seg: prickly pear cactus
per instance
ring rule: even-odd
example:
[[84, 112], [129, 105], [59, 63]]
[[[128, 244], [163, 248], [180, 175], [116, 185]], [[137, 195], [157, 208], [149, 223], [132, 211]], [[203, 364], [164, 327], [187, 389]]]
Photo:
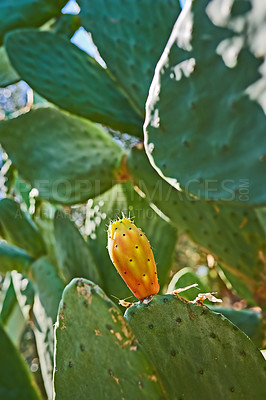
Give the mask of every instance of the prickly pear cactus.
[[248, 337], [234, 325], [221, 315], [210, 311], [207, 307], [190, 303], [183, 299], [172, 295], [157, 296], [147, 305], [139, 303], [130, 307], [125, 313], [125, 317], [129, 323], [134, 333], [156, 368], [170, 400], [208, 400], [214, 398], [218, 400], [231, 399], [248, 400], [252, 399], [261, 400], [265, 399], [266, 393], [266, 377], [265, 362], [259, 351]]
[[158, 293], [160, 287], [158, 281], [156, 265], [151, 246], [147, 238], [140, 228], [137, 228], [129, 218], [123, 218], [110, 223], [108, 230], [108, 249], [110, 257], [117, 270], [127, 285], [137, 298], [141, 300]]
[[56, 343], [54, 382], [55, 400], [68, 400], [72, 399], [87, 400], [99, 399], [103, 400], [118, 399], [159, 400], [165, 398], [156, 372], [142, 349], [132, 333], [130, 328], [119, 310], [104, 293], [100, 288], [89, 281], [81, 279], [74, 279], [65, 289], [63, 295], [55, 331]]

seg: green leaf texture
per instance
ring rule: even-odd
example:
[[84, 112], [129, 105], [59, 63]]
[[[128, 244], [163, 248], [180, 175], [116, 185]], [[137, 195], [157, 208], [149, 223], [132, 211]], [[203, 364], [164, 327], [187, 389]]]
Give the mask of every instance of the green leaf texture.
[[75, 279], [65, 288], [56, 326], [56, 344], [54, 381], [55, 395], [56, 400], [69, 400], [75, 398], [87, 400], [94, 399], [103, 400], [118, 399], [159, 400], [164, 398], [157, 375], [145, 354], [139, 345], [119, 310], [110, 300], [99, 287], [88, 281], [81, 279]]
[[[28, 215], [22, 211], [19, 204], [11, 199], [5, 198], [0, 201], [0, 222], [2, 235], [5, 240], [14, 245], [26, 251], [30, 256], [37, 257], [45, 253], [45, 248], [43, 240], [37, 228], [33, 222]], [[12, 252], [10, 247], [10, 256], [17, 254], [18, 256], [16, 249]], [[6, 255], [8, 251], [8, 248], [6, 248]]]
[[265, 361], [257, 348], [247, 336], [223, 316], [211, 311], [205, 306], [195, 305], [172, 295], [157, 296], [147, 305], [139, 303], [132, 306], [126, 311], [125, 315], [134, 333], [156, 368], [170, 400], [210, 400], [214, 398], [220, 400], [235, 398], [239, 400], [248, 400], [253, 399], [262, 400], [266, 397]]
[[115, 78], [123, 88], [141, 114], [144, 115], [144, 108], [155, 67], [165, 46], [175, 21], [181, 9], [179, 0], [144, 0], [140, 1], [130, 0], [126, 1], [120, 0], [80, 0], [79, 4], [81, 8], [80, 17], [82, 25], [92, 34], [92, 38], [105, 62]]
[[101, 280], [97, 265], [92, 254], [91, 253], [87, 244], [73, 221], [71, 221], [67, 214], [60, 210], [57, 210], [54, 219], [54, 230], [55, 234], [57, 258], [60, 269], [67, 283], [68, 283], [74, 278], [80, 276], [89, 279], [97, 284], [101, 284]]
[[0, 5], [0, 43], [2, 42], [5, 34], [9, 31], [17, 28], [32, 27], [38, 27], [51, 18], [56, 16], [60, 14], [60, 11], [67, 1], [65, 0], [18, 0], [20, 1], [12, 0], [1, 0]]
[[142, 136], [143, 116], [138, 114], [132, 107], [126, 95], [113, 79], [109, 71], [101, 66], [91, 57], [64, 38], [50, 32], [39, 31], [34, 29], [18, 30], [7, 35], [5, 42], [7, 52], [12, 64], [22, 78], [35, 90], [42, 96], [53, 103], [70, 112], [89, 119], [112, 127], [112, 128]]
[[249, 287], [255, 297], [264, 304], [266, 300], [265, 295], [263, 274], [265, 270], [264, 258], [266, 253], [266, 234], [262, 223], [262, 219], [258, 217], [258, 211], [263, 209], [233, 205], [226, 203], [208, 202], [204, 200], [198, 200], [184, 192], [178, 191], [162, 179], [151, 166], [144, 151], [135, 147], [129, 155], [127, 163], [134, 182], [146, 196], [147, 201], [153, 203], [176, 225], [178, 229], [184, 232], [205, 250], [209, 252], [230, 272]]
[[[245, 204], [260, 205], [266, 203], [265, 182], [266, 167], [265, 100], [266, 76], [261, 69], [262, 60], [256, 57], [262, 55], [256, 51], [254, 56], [250, 43], [253, 39], [252, 27], [257, 21], [255, 11], [264, 10], [263, 2], [232, 1], [232, 7], [226, 8], [226, 1], [197, 1], [193, 0], [188, 2], [176, 24], [165, 50], [157, 67], [147, 103], [145, 129], [145, 142], [146, 150], [153, 165], [166, 180], [177, 188], [179, 184], [184, 191], [204, 200], [214, 199]], [[246, 10], [252, 7], [251, 11]]]
[[32, 186], [38, 189], [40, 197], [48, 200], [65, 204], [71, 204], [84, 201], [99, 194], [112, 186], [119, 175], [119, 170], [123, 154], [121, 147], [115, 143], [109, 134], [100, 127], [84, 119], [72, 116], [53, 108], [38, 108], [16, 118], [0, 122], [0, 141], [15, 166], [23, 178], [30, 182]]

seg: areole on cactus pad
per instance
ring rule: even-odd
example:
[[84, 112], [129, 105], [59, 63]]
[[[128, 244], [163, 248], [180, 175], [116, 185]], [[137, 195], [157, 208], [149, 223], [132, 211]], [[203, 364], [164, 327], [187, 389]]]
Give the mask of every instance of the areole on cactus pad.
[[129, 288], [140, 301], [150, 296], [157, 294], [160, 288], [157, 275], [157, 270], [151, 246], [147, 238], [141, 230], [140, 228], [136, 227], [132, 221], [128, 218], [123, 217], [123, 218], [110, 223], [108, 230], [108, 251], [111, 259], [115, 267]]

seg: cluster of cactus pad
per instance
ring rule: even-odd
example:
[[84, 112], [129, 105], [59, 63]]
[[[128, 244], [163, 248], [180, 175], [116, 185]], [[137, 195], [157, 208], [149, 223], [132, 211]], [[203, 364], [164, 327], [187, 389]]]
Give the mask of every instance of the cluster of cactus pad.
[[[266, 308], [266, 202], [265, 179], [266, 169], [265, 102], [266, 80], [265, 62], [266, 48], [263, 33], [266, 16], [266, 7], [263, 1], [241, 0], [187, 0], [183, 11], [178, 0], [78, 0], [79, 15], [64, 15], [65, 0], [2, 0], [0, 4], [0, 88], [13, 89], [8, 86], [22, 80], [28, 84], [34, 99], [18, 112], [0, 110], [0, 142], [5, 161], [1, 171], [5, 179], [5, 198], [0, 200], [0, 272], [3, 277], [0, 305], [0, 398], [7, 400], [28, 399], [170, 400], [251, 399], [262, 400], [266, 398], [265, 362], [258, 347], [265, 345], [263, 313]], [[179, 271], [169, 285], [179, 231], [187, 235], [214, 259], [214, 267], [227, 285], [253, 309], [238, 310], [196, 302], [197, 288], [178, 295], [178, 288], [198, 284], [202, 291], [212, 292], [191, 269]], [[19, 342], [28, 320], [34, 331], [44, 387], [38, 388], [33, 375], [19, 353]], [[104, 67], [69, 40], [81, 26], [89, 32], [104, 62]], [[73, 221], [76, 208], [79, 204], [85, 216], [79, 227]], [[110, 296], [118, 297], [126, 311], [112, 302]], [[125, 214], [135, 218], [118, 218]], [[133, 300], [122, 300], [131, 295]]]

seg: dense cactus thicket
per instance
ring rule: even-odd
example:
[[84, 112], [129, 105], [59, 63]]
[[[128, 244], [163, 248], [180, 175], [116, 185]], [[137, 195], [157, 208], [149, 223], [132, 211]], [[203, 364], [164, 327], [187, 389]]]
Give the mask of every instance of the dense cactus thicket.
[[[0, 201], [0, 272], [3, 279], [0, 302], [0, 398], [7, 400], [27, 399], [172, 400], [251, 399], [262, 400], [266, 398], [265, 362], [260, 351], [265, 345], [266, 281], [266, 137], [265, 126], [266, 96], [265, 44], [266, 6], [261, 0], [187, 0], [183, 11], [178, 0], [78, 0], [79, 15], [62, 14], [63, 0], [0, 1], [0, 88], [9, 92], [11, 83], [25, 81], [32, 95], [26, 106], [13, 112], [0, 110], [0, 141], [2, 152], [3, 197]], [[185, 234], [211, 259], [209, 275], [219, 274], [219, 283], [247, 308], [239, 310], [194, 299], [200, 294], [194, 283], [210, 298], [214, 288], [191, 267], [179, 270], [174, 261], [178, 237]], [[26, 323], [30, 323], [34, 332], [44, 387], [39, 387], [20, 353], [20, 338]], [[83, 26], [90, 34], [103, 60], [102, 65], [71, 42], [71, 36]], [[111, 299], [112, 295], [120, 300], [118, 307]], [[193, 285], [191, 289], [181, 292], [177, 289]]]

